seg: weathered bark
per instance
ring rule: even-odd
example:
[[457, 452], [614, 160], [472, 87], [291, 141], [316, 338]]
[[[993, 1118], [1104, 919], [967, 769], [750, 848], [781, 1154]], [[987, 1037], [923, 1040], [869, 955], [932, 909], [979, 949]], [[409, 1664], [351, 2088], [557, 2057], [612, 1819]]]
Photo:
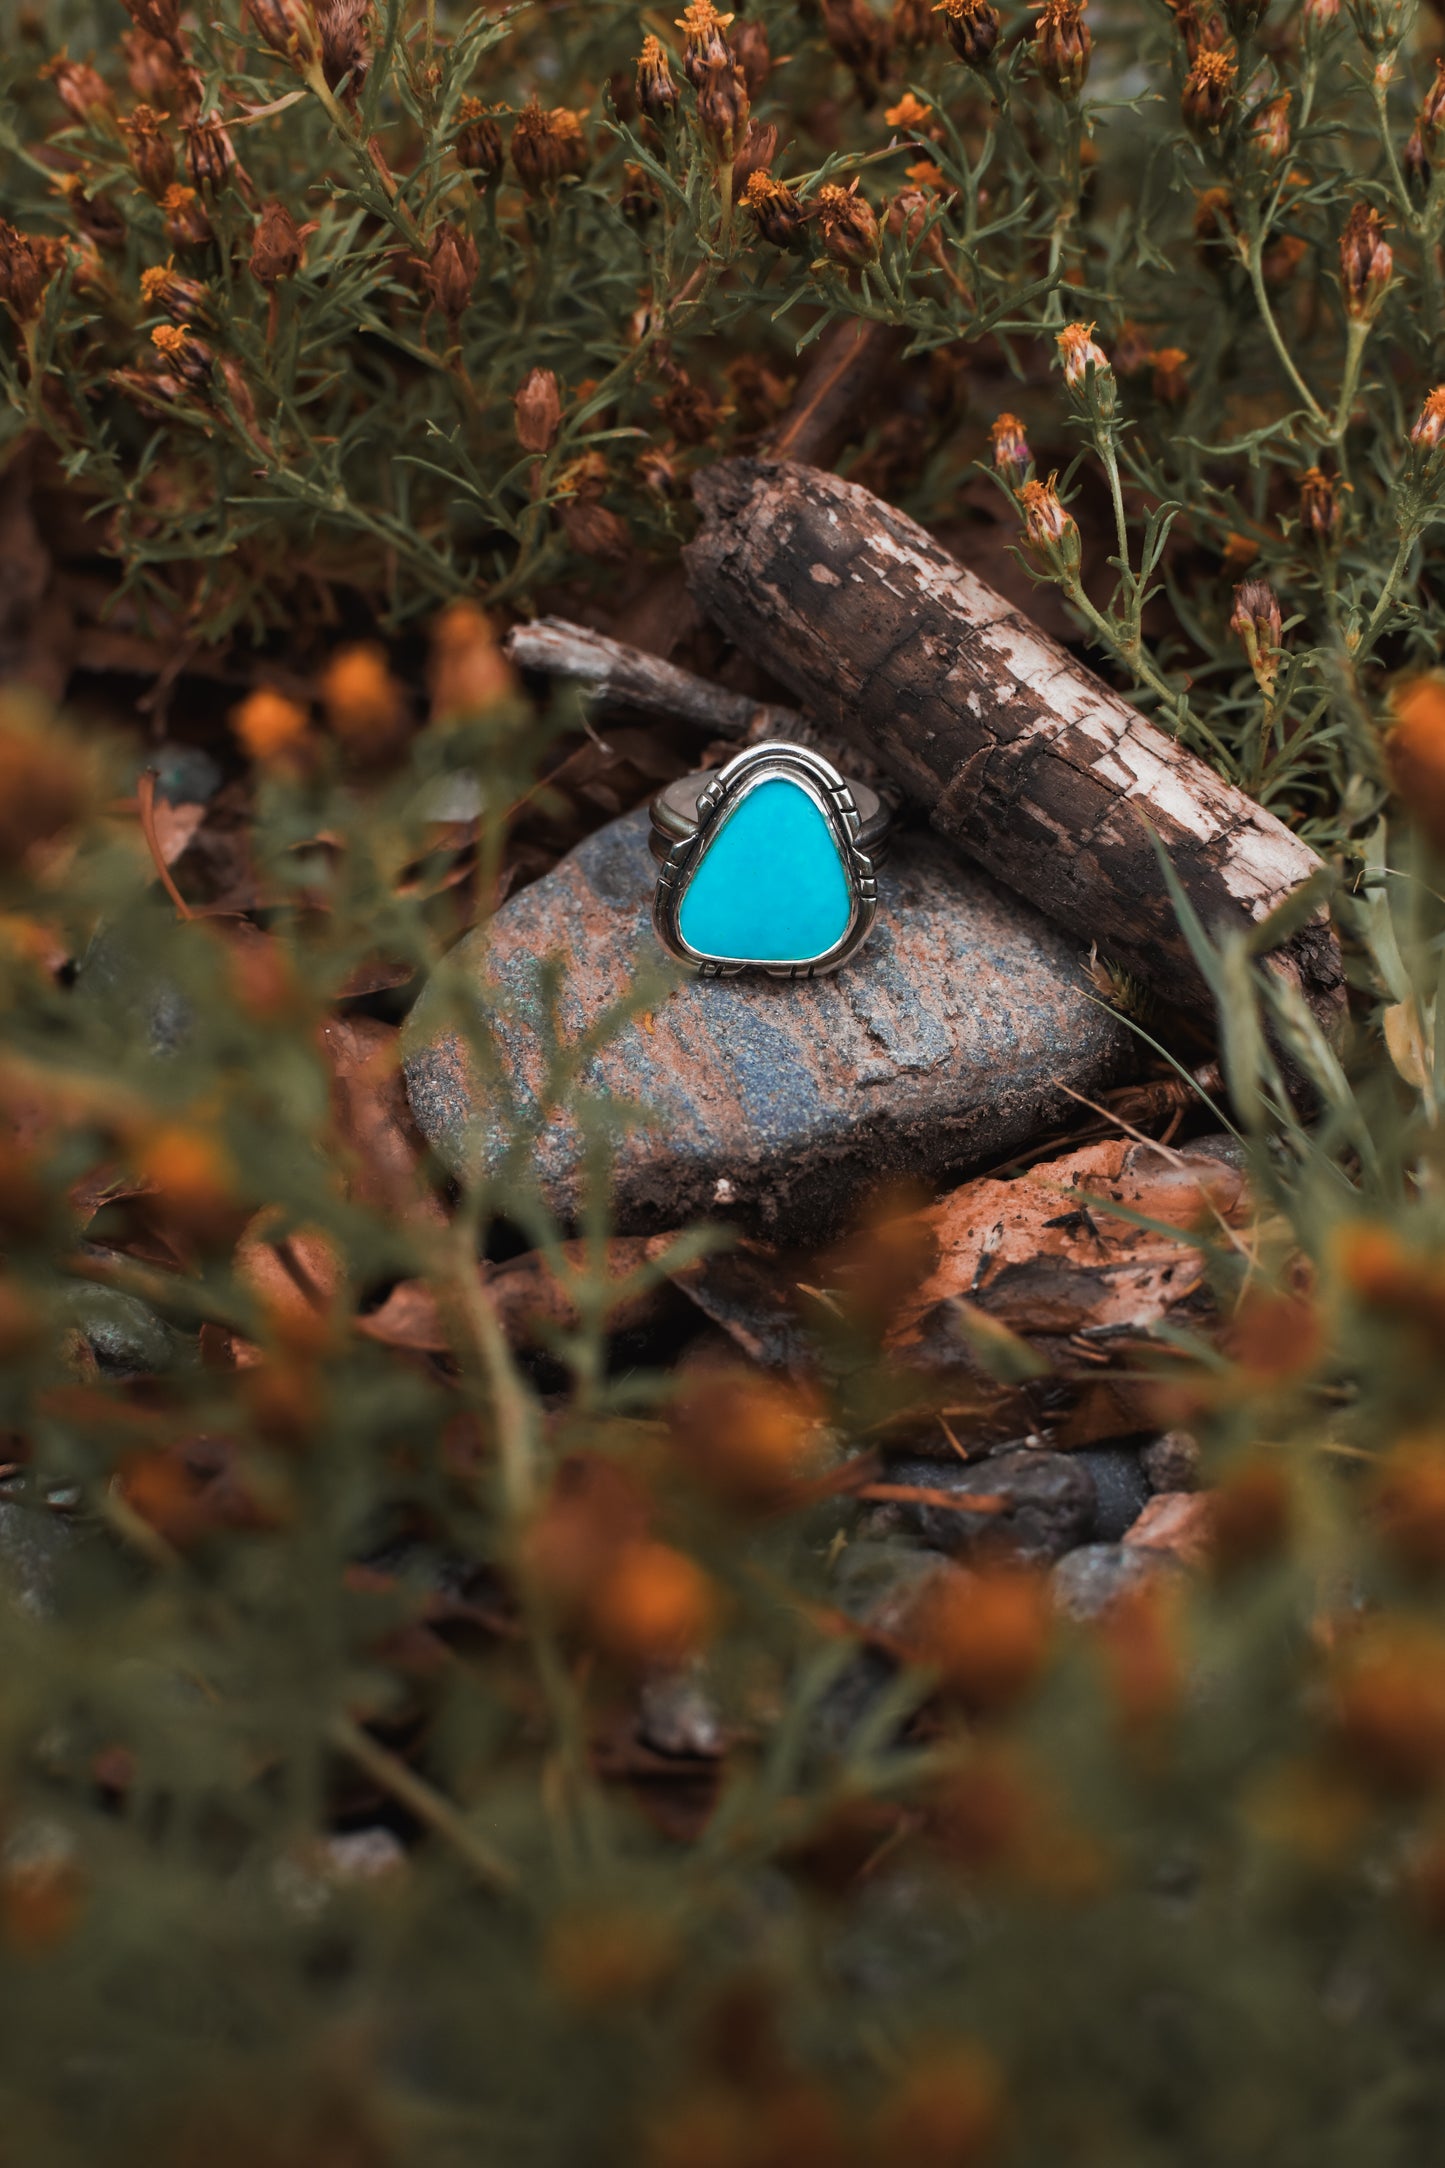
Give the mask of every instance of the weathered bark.
[[505, 640], [506, 653], [519, 667], [579, 681], [598, 705], [625, 706], [669, 718], [680, 717], [719, 737], [742, 738], [754, 730], [761, 736], [799, 737], [803, 720], [793, 710], [761, 703], [711, 682], [647, 652], [560, 618], [544, 618], [515, 626]]
[[[1257, 924], [1318, 867], [1317, 857], [1277, 819], [1165, 736], [940, 547], [920, 526], [856, 485], [806, 466], [739, 459], [703, 471], [695, 486], [704, 526], [686, 552], [689, 582], [701, 605], [826, 727], [846, 732], [875, 754], [940, 833], [1066, 929], [1177, 1002], [1208, 998], [1180, 930], [1150, 837], [1153, 829], [1206, 928]], [[1272, 963], [1296, 983], [1327, 1030], [1343, 1015], [1344, 985], [1338, 945], [1322, 912], [1277, 951]]]

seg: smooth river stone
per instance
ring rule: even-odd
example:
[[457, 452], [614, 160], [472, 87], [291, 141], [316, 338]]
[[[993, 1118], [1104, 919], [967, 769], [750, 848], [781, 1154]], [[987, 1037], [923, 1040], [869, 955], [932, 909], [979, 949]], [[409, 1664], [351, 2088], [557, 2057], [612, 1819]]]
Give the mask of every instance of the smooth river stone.
[[776, 776], [750, 789], [710, 842], [685, 888], [677, 922], [683, 938], [697, 955], [722, 960], [785, 963], [807, 962], [826, 954], [844, 937], [852, 915], [851, 896], [838, 848], [828, 821], [808, 793], [793, 781]]
[[[1137, 1041], [1090, 993], [1074, 945], [1016, 899], [959, 865], [926, 834], [904, 833], [880, 872], [880, 914], [866, 945], [832, 977], [795, 983], [751, 975], [716, 981], [685, 977], [648, 1017], [626, 1026], [588, 1067], [589, 1087], [650, 1109], [650, 1126], [627, 1137], [618, 1154], [614, 1213], [619, 1231], [649, 1232], [707, 1212], [804, 1240], [844, 1224], [868, 1186], [899, 1175], [940, 1176], [991, 1163], [1080, 1113], [1064, 1086], [1091, 1096], [1134, 1072]], [[498, 1034], [519, 1106], [534, 1108], [545, 1064], [541, 968], [547, 958], [566, 958], [559, 1022], [569, 1039], [583, 1034], [647, 970], [664, 963], [649, 917], [655, 873], [644, 810], [599, 830], [452, 952], [465, 975], [500, 988], [508, 1010]], [[502, 1110], [477, 1103], [465, 1050], [446, 1020], [440, 986], [425, 991], [406, 1028], [407, 1084], [418, 1123], [450, 1166], [495, 1164], [508, 1128]], [[564, 1221], [577, 1206], [579, 1143], [571, 1123], [550, 1122], [539, 1136], [536, 1171]]]

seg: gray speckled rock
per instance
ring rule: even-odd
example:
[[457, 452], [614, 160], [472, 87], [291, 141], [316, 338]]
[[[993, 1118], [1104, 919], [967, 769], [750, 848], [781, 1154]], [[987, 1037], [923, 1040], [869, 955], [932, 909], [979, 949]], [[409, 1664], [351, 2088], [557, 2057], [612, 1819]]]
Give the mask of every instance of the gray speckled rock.
[[1095, 1542], [1073, 1549], [1054, 1566], [1051, 1577], [1052, 1600], [1062, 1614], [1079, 1622], [1101, 1617], [1115, 1602], [1160, 1579], [1178, 1576], [1178, 1563], [1164, 1555], [1114, 1542]]
[[[620, 1229], [647, 1231], [711, 1210], [798, 1235], [821, 1233], [845, 1216], [861, 1185], [888, 1175], [934, 1173], [1001, 1156], [1072, 1109], [1062, 1084], [1091, 1094], [1129, 1072], [1135, 1054], [1127, 1030], [1088, 996], [1073, 944], [1026, 908], [954, 862], [933, 839], [904, 835], [880, 875], [880, 918], [867, 947], [833, 978], [799, 984], [753, 978], [681, 982], [646, 1022], [628, 1025], [589, 1067], [593, 1088], [650, 1109], [653, 1127], [630, 1137], [620, 1152], [615, 1210]], [[645, 810], [607, 825], [463, 942], [453, 956], [477, 982], [487, 973], [505, 1005], [498, 1035], [523, 1114], [534, 1102], [544, 1062], [544, 960], [567, 958], [559, 1021], [569, 1040], [588, 1030], [637, 977], [662, 962], [648, 916], [654, 876]], [[476, 1100], [467, 1056], [435, 983], [422, 998], [407, 1030], [407, 1082], [418, 1123], [448, 1163], [493, 1163], [509, 1124]], [[579, 1141], [568, 1125], [549, 1125], [537, 1141], [538, 1174], [563, 1217], [575, 1207]]]
[[900, 1532], [931, 1548], [967, 1560], [1006, 1559], [1019, 1564], [1045, 1565], [1088, 1539], [1097, 1507], [1093, 1480], [1079, 1455], [1022, 1447], [967, 1464], [897, 1459], [888, 1464], [885, 1481], [896, 1486], [940, 1491], [962, 1500], [974, 1495], [1007, 1500], [1004, 1511], [972, 1513], [947, 1506], [894, 1500], [870, 1509], [868, 1529], [874, 1536]]

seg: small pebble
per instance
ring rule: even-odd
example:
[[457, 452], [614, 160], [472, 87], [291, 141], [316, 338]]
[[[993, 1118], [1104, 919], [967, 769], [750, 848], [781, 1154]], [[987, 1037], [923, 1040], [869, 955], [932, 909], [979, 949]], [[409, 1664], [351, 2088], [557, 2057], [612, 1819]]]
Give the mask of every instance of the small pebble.
[[971, 1495], [1006, 1499], [1004, 1511], [977, 1511], [906, 1501], [882, 1503], [871, 1517], [870, 1534], [905, 1533], [926, 1546], [957, 1557], [1003, 1559], [1019, 1564], [1047, 1565], [1089, 1537], [1096, 1513], [1095, 1484], [1082, 1455], [1026, 1448], [1004, 1451], [980, 1462], [951, 1464], [931, 1460], [902, 1460], [889, 1463], [884, 1479], [889, 1483], [943, 1491], [962, 1500]]
[[1069, 1553], [1052, 1569], [1051, 1589], [1054, 1605], [1061, 1614], [1078, 1622], [1098, 1618], [1121, 1598], [1155, 1581], [1174, 1566], [1166, 1554], [1113, 1541], [1085, 1545]]
[[1184, 1430], [1172, 1430], [1156, 1438], [1141, 1451], [1140, 1463], [1149, 1488], [1152, 1492], [1190, 1492], [1199, 1488], [1201, 1452], [1196, 1440]]

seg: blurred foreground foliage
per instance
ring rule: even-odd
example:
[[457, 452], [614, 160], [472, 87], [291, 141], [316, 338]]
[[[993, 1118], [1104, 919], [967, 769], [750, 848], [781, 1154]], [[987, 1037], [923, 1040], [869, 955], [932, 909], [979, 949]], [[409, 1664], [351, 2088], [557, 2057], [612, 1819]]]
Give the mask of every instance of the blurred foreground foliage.
[[[119, 748], [8, 692], [0, 719], [3, 1539], [13, 1594], [0, 1608], [0, 1947], [6, 2017], [1, 2152], [27, 2168], [372, 2168], [641, 2161], [651, 2168], [1421, 2163], [1445, 2118], [1445, 1477], [1440, 972], [1445, 720], [1439, 653], [1441, 99], [1430, 25], [1395, 5], [1045, 10], [835, 0], [686, 23], [603, 6], [482, 12], [294, 0], [96, 10], [63, 3], [8, 15], [3, 429], [84, 510], [126, 620], [189, 653], [328, 616], [396, 628], [438, 611], [427, 719], [374, 648], [347, 648], [316, 688], [259, 686], [234, 719], [246, 809], [246, 905], [199, 904], [167, 866], [166, 806]], [[822, 1265], [811, 1375], [671, 1378], [616, 1327], [706, 1236], [620, 1256], [607, 1237], [608, 1142], [628, 1113], [587, 1094], [588, 1047], [554, 1027], [554, 1105], [594, 1175], [586, 1224], [559, 1228], [534, 1187], [524, 1124], [501, 1167], [443, 1190], [410, 1140], [374, 995], [430, 977], [499, 1092], [508, 1007], [448, 981], [449, 942], [498, 893], [517, 814], [572, 713], [539, 714], [511, 679], [483, 613], [653, 576], [687, 532], [687, 472], [783, 413], [807, 342], [848, 314], [900, 330], [899, 400], [864, 424], [853, 470], [929, 518], [989, 529], [997, 479], [1033, 564], [1159, 718], [1334, 850], [1335, 905], [1358, 996], [1349, 1044], [1331, 1050], [1250, 950], [1190, 929], [1219, 996], [1224, 1072], [1258, 1207], [1249, 1230], [1201, 1225], [1222, 1330], [1155, 1350], [1159, 1413], [1205, 1438], [1212, 1484], [1194, 1572], [1145, 1584], [1090, 1628], [1065, 1628], [1027, 1573], [949, 1577], [864, 1634], [843, 1590], [904, 1573], [849, 1500], [881, 1437], [931, 1418], [933, 1386], [881, 1359], [887, 1289]], [[677, 1775], [635, 1746], [636, 1697], [705, 1679], [724, 1750]], [[550, 1288], [544, 1328], [520, 1334], [478, 1254], [507, 1240]], [[1421, 824], [1402, 845], [1382, 823], [1392, 762]], [[397, 1288], [424, 1291], [427, 1331], [379, 1331]], [[1307, 1121], [1280, 1081], [1279, 1049], [1314, 1085]]]

